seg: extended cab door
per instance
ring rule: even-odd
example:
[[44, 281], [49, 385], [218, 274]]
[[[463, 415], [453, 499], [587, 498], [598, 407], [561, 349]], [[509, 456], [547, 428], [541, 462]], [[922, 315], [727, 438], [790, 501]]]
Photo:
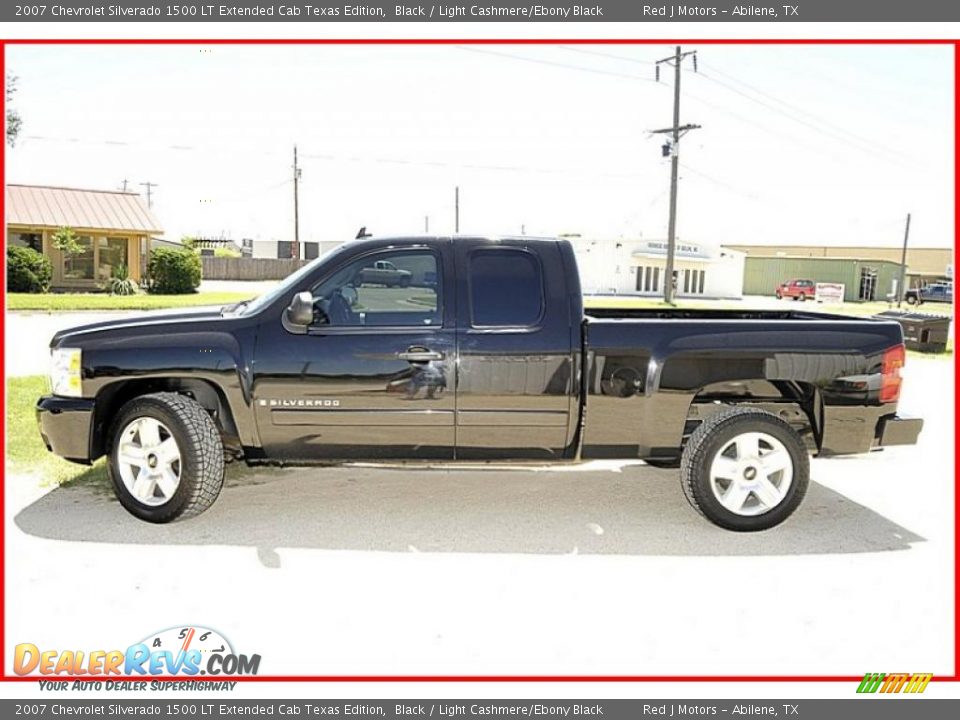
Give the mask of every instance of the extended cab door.
[[268, 457], [300, 460], [366, 458], [450, 459], [454, 458], [456, 337], [452, 261], [447, 240], [392, 245], [347, 254], [308, 286], [314, 297], [314, 321], [303, 334], [293, 331], [280, 320], [263, 323], [259, 330], [254, 391], [254, 406], [262, 444]]
[[568, 277], [577, 272], [572, 260], [566, 268], [557, 241], [455, 239], [454, 244], [458, 274], [458, 306], [457, 459], [560, 458], [569, 454], [577, 418], [576, 363], [579, 351], [579, 319], [572, 319]]

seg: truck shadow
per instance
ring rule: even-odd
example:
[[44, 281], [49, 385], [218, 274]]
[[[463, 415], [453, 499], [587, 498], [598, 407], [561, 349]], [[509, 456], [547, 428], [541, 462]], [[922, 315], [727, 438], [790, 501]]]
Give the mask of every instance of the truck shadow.
[[83, 542], [156, 545], [227, 545], [256, 547], [265, 566], [278, 564], [277, 548], [411, 552], [663, 555], [670, 556], [723, 556], [833, 554], [905, 550], [924, 539], [870, 509], [814, 482], [800, 510], [785, 525], [763, 533], [737, 534], [711, 526], [688, 506], [680, 490], [677, 471], [630, 465], [621, 471], [385, 468], [343, 466], [287, 469], [229, 468], [225, 490], [211, 509], [193, 520], [157, 526], [134, 519], [116, 501], [104, 473], [92, 469], [87, 479], [55, 489], [18, 513], [14, 522], [24, 532], [41, 538]]

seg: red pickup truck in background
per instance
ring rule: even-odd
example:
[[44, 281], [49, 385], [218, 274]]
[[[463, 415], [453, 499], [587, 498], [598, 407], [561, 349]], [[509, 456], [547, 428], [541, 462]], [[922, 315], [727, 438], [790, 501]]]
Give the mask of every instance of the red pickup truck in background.
[[787, 297], [796, 300], [804, 301], [808, 299], [814, 299], [816, 294], [816, 285], [813, 280], [799, 279], [793, 279], [778, 285], [775, 291], [777, 299], [781, 299]]

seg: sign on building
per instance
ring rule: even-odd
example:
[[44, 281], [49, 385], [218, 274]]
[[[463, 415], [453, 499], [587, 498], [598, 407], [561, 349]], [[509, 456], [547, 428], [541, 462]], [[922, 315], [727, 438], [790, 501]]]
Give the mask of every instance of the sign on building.
[[841, 283], [816, 283], [815, 298], [817, 302], [833, 304], [840, 304], [844, 302], [845, 285]]

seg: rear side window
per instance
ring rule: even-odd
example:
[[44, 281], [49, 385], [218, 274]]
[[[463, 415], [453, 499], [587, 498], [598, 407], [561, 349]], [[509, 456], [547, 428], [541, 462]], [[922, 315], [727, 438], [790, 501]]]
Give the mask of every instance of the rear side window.
[[469, 281], [471, 300], [471, 324], [475, 327], [527, 327], [537, 324], [543, 313], [543, 288], [541, 266], [534, 254], [518, 249], [499, 248], [477, 251], [470, 256]]

